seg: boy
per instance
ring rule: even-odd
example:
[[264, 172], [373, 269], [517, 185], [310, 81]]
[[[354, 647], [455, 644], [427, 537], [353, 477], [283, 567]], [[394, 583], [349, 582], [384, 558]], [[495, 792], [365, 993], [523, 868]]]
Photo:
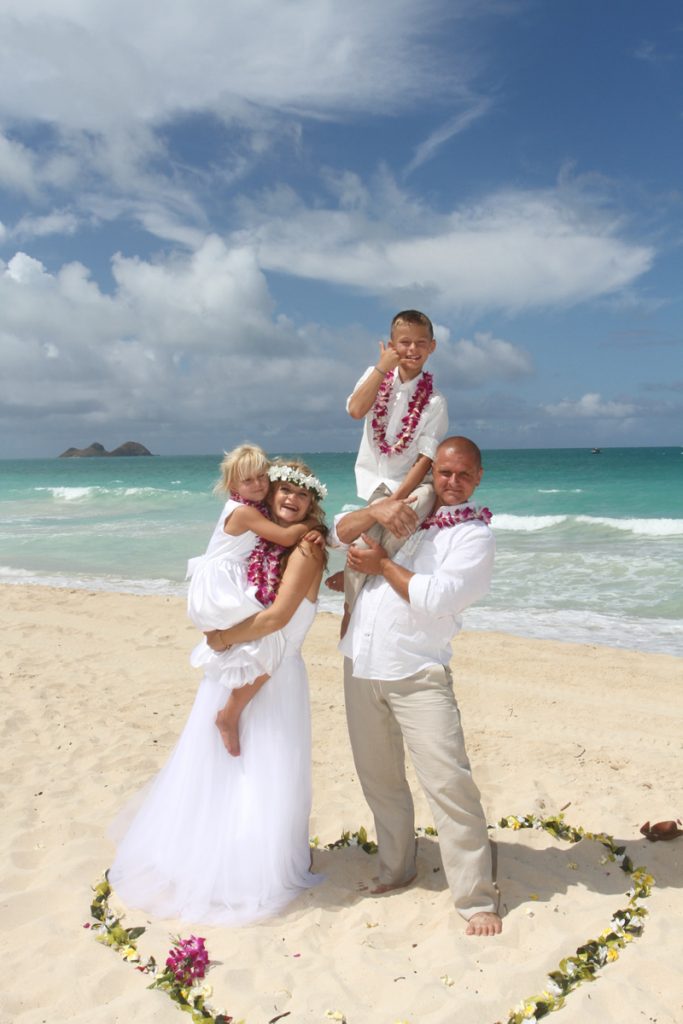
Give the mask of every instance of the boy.
[[[436, 346], [431, 320], [418, 310], [404, 310], [393, 317], [389, 344], [380, 343], [380, 355], [376, 364], [368, 368], [356, 384], [345, 406], [353, 419], [365, 418], [363, 434], [355, 466], [357, 494], [368, 503], [390, 494], [397, 499], [404, 499], [414, 493], [415, 499], [411, 504], [421, 521], [434, 504], [431, 484], [425, 482], [439, 443], [447, 434], [448, 420], [446, 400], [433, 386], [431, 374], [424, 372], [424, 365]], [[365, 577], [348, 569], [344, 571], [345, 615], [342, 630]], [[403, 541], [377, 525], [369, 532], [392, 555]], [[327, 581], [332, 589], [341, 589], [341, 574], [336, 574]]]

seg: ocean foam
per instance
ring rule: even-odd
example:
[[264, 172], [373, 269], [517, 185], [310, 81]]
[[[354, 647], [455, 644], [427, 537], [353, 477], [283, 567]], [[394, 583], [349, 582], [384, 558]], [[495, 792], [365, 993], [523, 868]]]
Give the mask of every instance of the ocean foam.
[[632, 533], [639, 536], [660, 537], [683, 536], [683, 519], [660, 518], [662, 519], [638, 519], [634, 518], [626, 519], [603, 517], [577, 516], [575, 521], [584, 525], [606, 526], [613, 529]]
[[82, 500], [91, 497], [102, 489], [95, 487], [86, 487], [65, 486], [61, 487], [36, 487], [35, 491], [40, 492], [45, 491], [51, 494], [57, 500], [61, 500], [69, 502]]
[[565, 515], [547, 516], [520, 516], [508, 514], [494, 514], [491, 523], [493, 528], [501, 530], [524, 532], [533, 532], [538, 531], [559, 525], [565, 522], [569, 517]]

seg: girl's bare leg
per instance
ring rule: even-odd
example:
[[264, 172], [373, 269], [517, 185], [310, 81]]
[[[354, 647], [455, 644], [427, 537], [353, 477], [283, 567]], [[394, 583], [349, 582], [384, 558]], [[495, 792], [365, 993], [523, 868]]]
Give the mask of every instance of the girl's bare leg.
[[216, 716], [216, 724], [220, 732], [224, 744], [229, 754], [236, 757], [240, 755], [239, 728], [240, 717], [245, 707], [270, 677], [266, 674], [254, 678], [253, 683], [238, 687], [232, 690], [226, 703]]

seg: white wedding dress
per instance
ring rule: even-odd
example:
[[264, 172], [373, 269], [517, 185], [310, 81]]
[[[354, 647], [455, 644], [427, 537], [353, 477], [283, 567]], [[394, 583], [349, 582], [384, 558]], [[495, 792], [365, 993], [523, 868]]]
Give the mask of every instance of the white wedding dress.
[[215, 723], [216, 714], [226, 701], [226, 687], [205, 674], [185, 727], [166, 764], [142, 794], [142, 802], [132, 822], [125, 810], [118, 820], [131, 822], [120, 841], [109, 877], [115, 891], [126, 904], [159, 918], [172, 917], [195, 923], [243, 924], [278, 912], [302, 890], [322, 880], [311, 873], [308, 824], [311, 804], [311, 748], [308, 680], [300, 649], [317, 607], [305, 598], [286, 628], [284, 657], [272, 676], [243, 711], [240, 723], [241, 756], [232, 758], [226, 751]]

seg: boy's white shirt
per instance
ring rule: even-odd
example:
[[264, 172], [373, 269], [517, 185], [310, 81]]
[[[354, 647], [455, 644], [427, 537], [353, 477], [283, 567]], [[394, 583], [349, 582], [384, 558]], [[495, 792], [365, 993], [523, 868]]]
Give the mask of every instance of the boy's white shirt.
[[[433, 461], [439, 444], [448, 432], [448, 415], [446, 398], [434, 387], [432, 394], [423, 412], [415, 434], [409, 445], [400, 454], [384, 455], [378, 450], [371, 423], [373, 415], [372, 408], [365, 417], [362, 437], [355, 466], [356, 483], [358, 496], [367, 502], [382, 483], [392, 492], [401, 484], [419, 456], [424, 455]], [[402, 383], [397, 369], [393, 370], [394, 378], [388, 402], [388, 412], [386, 424], [386, 440], [390, 445], [395, 442], [403, 426], [402, 422], [422, 374], [413, 380]], [[357, 382], [352, 393], [375, 371], [371, 365]], [[351, 394], [345, 403], [348, 410]]]

